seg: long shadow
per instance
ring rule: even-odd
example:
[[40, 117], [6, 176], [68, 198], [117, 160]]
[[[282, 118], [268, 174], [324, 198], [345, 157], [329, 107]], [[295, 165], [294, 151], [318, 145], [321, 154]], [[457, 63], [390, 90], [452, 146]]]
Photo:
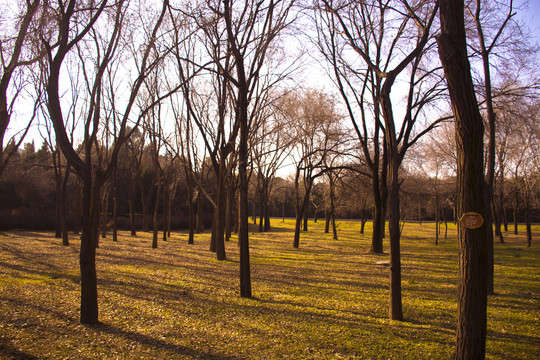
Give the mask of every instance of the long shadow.
[[109, 324], [101, 323], [95, 326], [95, 329], [115, 336], [120, 336], [140, 343], [141, 344], [160, 350], [164, 350], [172, 352], [176, 354], [187, 355], [199, 359], [212, 359], [223, 360], [227, 359], [232, 360], [238, 360], [242, 358], [227, 356], [223, 356], [204, 352], [191, 348], [180, 345], [174, 344], [135, 332], [125, 330]]
[[19, 350], [14, 347], [7, 344], [0, 343], [0, 358], [5, 359], [12, 359], [29, 360], [40, 359], [40, 358], [27, 353], [23, 352]]

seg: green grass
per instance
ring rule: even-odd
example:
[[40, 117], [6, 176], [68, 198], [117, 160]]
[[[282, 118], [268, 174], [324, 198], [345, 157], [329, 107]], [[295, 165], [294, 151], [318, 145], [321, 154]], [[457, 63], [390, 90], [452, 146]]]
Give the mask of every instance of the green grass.
[[[388, 267], [375, 264], [389, 255], [369, 255], [371, 228], [367, 223], [365, 235], [359, 234], [359, 223], [339, 221], [339, 241], [323, 232], [324, 222], [310, 223], [308, 232], [302, 232], [299, 249], [293, 249], [293, 221], [272, 218], [273, 231], [265, 234], [250, 232], [252, 280], [254, 299], [239, 298], [238, 251], [236, 236], [226, 244], [228, 260], [219, 262], [209, 250], [209, 234], [196, 235], [195, 245], [188, 245], [186, 233], [174, 233], [169, 242], [160, 241], [158, 249], [151, 249], [151, 234], [140, 233], [136, 238], [122, 232], [118, 243], [102, 238], [97, 258], [100, 314], [101, 323], [96, 326], [84, 326], [79, 323], [78, 237], [72, 235], [70, 247], [65, 247], [49, 233], [12, 232], [0, 234], [0, 358], [87, 359], [190, 359], [195, 358], [240, 359], [447, 359], [453, 356], [457, 302], [457, 247], [455, 227], [451, 226], [448, 240], [441, 236], [439, 245], [434, 245], [434, 224], [406, 224], [402, 236], [403, 305], [405, 322], [388, 320]], [[534, 226], [533, 247], [526, 249], [524, 234], [516, 236], [506, 232], [506, 244], [495, 243], [495, 295], [489, 298], [487, 359], [536, 359], [540, 351], [540, 247], [534, 242], [540, 236], [540, 226]]]

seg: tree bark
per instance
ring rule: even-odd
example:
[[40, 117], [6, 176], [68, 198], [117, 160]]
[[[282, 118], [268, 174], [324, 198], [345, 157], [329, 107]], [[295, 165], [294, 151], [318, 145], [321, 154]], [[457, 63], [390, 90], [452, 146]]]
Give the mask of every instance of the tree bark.
[[[484, 180], [483, 155], [483, 124], [476, 99], [469, 65], [464, 25], [464, 0], [440, 0], [441, 33], [437, 40], [439, 47], [439, 55], [446, 77], [455, 119], [456, 141], [458, 160], [457, 174], [458, 178], [457, 199], [457, 210], [460, 217], [463, 213], [472, 211], [486, 215]], [[455, 359], [485, 359], [487, 316], [487, 272], [486, 255], [487, 250], [486, 237], [487, 231], [484, 225], [477, 229], [468, 229], [458, 222], [459, 263], [458, 298], [458, 316]]]

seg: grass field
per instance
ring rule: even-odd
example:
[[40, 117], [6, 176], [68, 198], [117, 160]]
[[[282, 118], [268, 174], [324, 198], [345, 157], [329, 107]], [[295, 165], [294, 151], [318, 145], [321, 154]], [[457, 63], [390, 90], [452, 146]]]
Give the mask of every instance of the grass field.
[[[400, 359], [449, 359], [453, 356], [457, 302], [457, 248], [455, 227], [450, 228], [448, 239], [434, 245], [434, 224], [405, 224], [402, 238], [403, 292], [404, 322], [388, 321], [388, 267], [375, 264], [389, 256], [368, 254], [372, 229], [368, 223], [365, 235], [359, 235], [359, 223], [339, 221], [339, 240], [332, 240], [331, 234], [324, 234], [322, 222], [310, 223], [310, 231], [301, 233], [300, 249], [293, 249], [292, 220], [272, 219], [272, 233], [250, 233], [252, 280], [254, 299], [239, 298], [238, 249], [235, 238], [226, 244], [228, 261], [218, 262], [209, 250], [209, 234], [196, 235], [195, 245], [188, 245], [186, 233], [174, 233], [168, 242], [160, 242], [158, 249], [151, 249], [151, 234], [140, 232], [136, 238], [122, 232], [116, 244], [109, 237], [101, 240], [97, 257], [100, 325], [84, 326], [79, 323], [79, 297], [78, 238], [72, 235], [70, 247], [65, 247], [50, 233], [16, 232], [0, 233], [0, 359], [7, 359]], [[540, 255], [540, 226], [534, 226], [533, 247], [526, 249], [523, 231], [518, 237], [506, 232], [506, 244], [495, 243], [495, 295], [489, 298], [487, 359], [538, 359], [540, 355]]]

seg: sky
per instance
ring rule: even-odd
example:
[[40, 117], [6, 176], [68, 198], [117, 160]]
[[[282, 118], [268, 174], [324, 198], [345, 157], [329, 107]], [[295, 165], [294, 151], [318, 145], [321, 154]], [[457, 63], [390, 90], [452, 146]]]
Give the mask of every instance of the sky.
[[525, 22], [529, 27], [529, 29], [533, 34], [536, 39], [537, 44], [540, 43], [540, 0], [517, 0], [517, 4], [521, 6], [528, 4], [528, 9], [524, 10], [517, 10], [517, 16]]
[[[527, 25], [536, 44], [540, 47], [540, 0], [514, 0], [515, 6], [518, 8], [516, 16], [520, 19]], [[40, 146], [42, 141], [36, 127], [34, 127], [25, 141], [35, 140], [36, 147]], [[315, 81], [317, 83], [324, 83], [328, 84], [328, 81], [323, 74], [319, 74], [320, 78]], [[1, 0], [0, 3], [4, 3], [5, 0]], [[312, 78], [311, 81], [316, 80]], [[12, 0], [8, 0], [8, 2]], [[16, 119], [12, 119], [12, 121]]]

